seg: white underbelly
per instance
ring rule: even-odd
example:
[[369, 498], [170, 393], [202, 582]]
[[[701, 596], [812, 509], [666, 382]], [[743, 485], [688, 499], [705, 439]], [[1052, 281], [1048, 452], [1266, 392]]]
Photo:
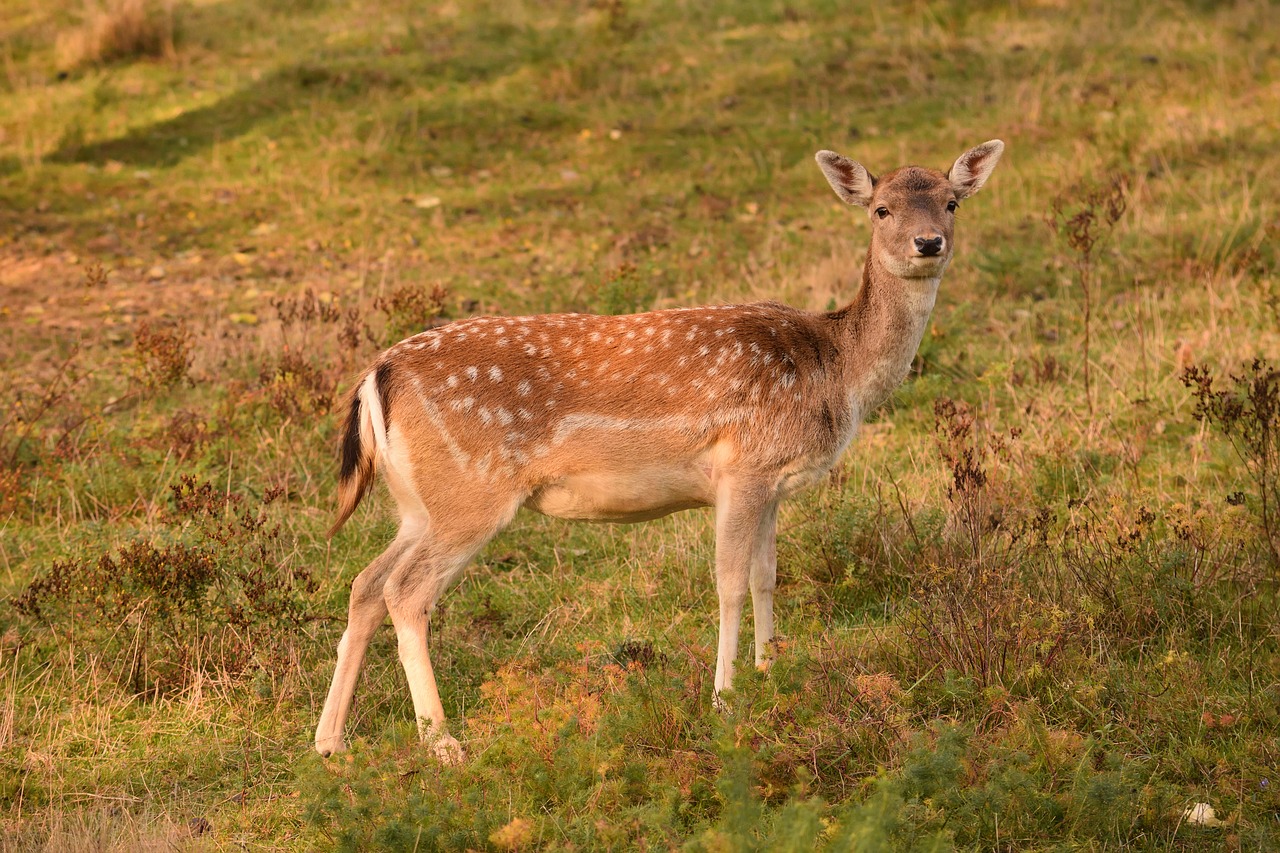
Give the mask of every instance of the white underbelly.
[[528, 508], [549, 516], [574, 520], [618, 522], [639, 522], [661, 517], [680, 510], [714, 504], [714, 491], [708, 470], [701, 465], [687, 468], [646, 468], [586, 473], [568, 476], [538, 488], [524, 504]]

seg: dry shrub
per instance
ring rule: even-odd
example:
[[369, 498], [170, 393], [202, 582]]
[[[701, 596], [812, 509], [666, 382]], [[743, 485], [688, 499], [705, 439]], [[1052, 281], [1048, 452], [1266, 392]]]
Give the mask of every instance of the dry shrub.
[[173, 386], [187, 379], [191, 365], [194, 346], [193, 334], [183, 321], [174, 325], [154, 324], [144, 321], [139, 323], [134, 336], [135, 375], [142, 384], [151, 389]]
[[914, 578], [915, 605], [903, 620], [903, 630], [918, 667], [953, 671], [973, 680], [980, 687], [997, 686], [1014, 691], [1028, 688], [1055, 670], [1083, 642], [1084, 627], [1080, 615], [1060, 602], [1027, 574], [1050, 522], [1047, 512], [1023, 512], [1013, 500], [1012, 478], [1000, 475], [1018, 431], [1003, 434], [983, 426], [967, 404], [941, 397], [934, 406], [938, 451], [949, 470], [951, 482], [947, 493], [950, 530], [934, 551], [929, 567]]
[[16, 509], [19, 495], [22, 489], [20, 472], [16, 470], [7, 468], [0, 468], [0, 518], [8, 516]]
[[179, 409], [170, 416], [157, 436], [162, 441], [162, 446], [174, 452], [178, 459], [183, 461], [203, 451], [208, 444], [223, 434], [222, 424], [195, 411], [187, 409]]
[[1184, 371], [1182, 379], [1195, 398], [1195, 418], [1212, 425], [1227, 438], [1256, 489], [1249, 502], [1244, 495], [1234, 496], [1229, 501], [1238, 505], [1248, 502], [1255, 506], [1274, 566], [1280, 567], [1280, 369], [1271, 367], [1264, 358], [1255, 358], [1238, 373], [1232, 373], [1216, 384], [1210, 367], [1194, 364]]
[[81, 427], [91, 419], [91, 411], [83, 393], [93, 374], [81, 364], [80, 351], [77, 346], [55, 367], [52, 374], [34, 375], [27, 373], [14, 378], [0, 388], [0, 517], [7, 516], [25, 502], [27, 476], [37, 470], [51, 458], [67, 459], [78, 454], [77, 443]]
[[333, 384], [324, 372], [298, 351], [285, 349], [274, 367], [264, 366], [259, 375], [259, 381], [269, 407], [285, 419], [298, 419], [322, 414], [331, 408], [333, 396]]
[[1090, 361], [1092, 314], [1102, 282], [1097, 266], [1100, 251], [1109, 239], [1128, 206], [1128, 176], [1121, 174], [1113, 174], [1104, 179], [1100, 184], [1088, 187], [1076, 185], [1055, 198], [1048, 222], [1052, 230], [1062, 238], [1071, 252], [1071, 263], [1075, 271], [1082, 298], [1084, 332], [1083, 359], [1084, 390], [1089, 412], [1093, 412]]
[[158, 0], [106, 0], [102, 3], [88, 0], [81, 27], [59, 35], [56, 46], [59, 67], [68, 70], [88, 65], [138, 57], [168, 58], [174, 54], [174, 28], [172, 3]]
[[451, 296], [447, 287], [438, 283], [428, 291], [424, 286], [408, 285], [396, 289], [384, 297], [374, 299], [374, 308], [386, 316], [385, 338], [388, 345], [438, 325], [447, 317], [446, 304]]
[[341, 374], [349, 372], [355, 362], [365, 360], [361, 349], [367, 344], [379, 349], [382, 345], [368, 325], [362, 306], [343, 307], [337, 299], [328, 294], [319, 294], [311, 287], [297, 295], [272, 298], [271, 303], [277, 312], [287, 360], [289, 352], [307, 351], [326, 363], [329, 350], [325, 341], [315, 333], [327, 326], [336, 328], [336, 340], [339, 346], [338, 361], [331, 368]]

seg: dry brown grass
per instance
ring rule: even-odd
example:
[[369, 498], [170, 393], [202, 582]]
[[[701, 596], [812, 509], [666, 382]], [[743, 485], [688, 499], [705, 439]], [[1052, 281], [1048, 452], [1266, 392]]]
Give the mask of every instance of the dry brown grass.
[[69, 70], [89, 65], [139, 57], [168, 58], [174, 54], [173, 5], [166, 0], [86, 0], [83, 22], [79, 28], [59, 34], [56, 47], [57, 62], [60, 69]]
[[184, 825], [163, 816], [136, 816], [129, 811], [127, 798], [115, 803], [100, 803], [84, 808], [53, 812], [50, 823], [24, 825], [10, 834], [0, 834], [0, 852], [15, 851], [58, 851], [62, 853], [146, 853], [179, 850], [201, 850], [211, 848], [204, 838], [212, 829], [209, 823], [197, 818]]

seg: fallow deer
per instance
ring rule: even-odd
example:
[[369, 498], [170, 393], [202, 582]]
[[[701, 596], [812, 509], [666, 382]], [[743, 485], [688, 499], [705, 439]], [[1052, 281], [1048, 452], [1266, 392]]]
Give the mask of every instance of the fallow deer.
[[339, 643], [335, 673], [317, 729], [315, 746], [324, 756], [344, 748], [343, 732], [360, 666], [373, 633], [390, 612], [421, 733], [444, 761], [461, 759], [460, 744], [448, 733], [427, 646], [429, 616], [438, 601], [481, 547], [512, 521], [521, 507], [564, 519], [637, 523], [693, 507], [715, 507], [715, 572], [719, 606], [719, 634], [714, 686], [717, 695], [731, 685], [744, 600], [752, 592], [756, 665], [764, 665], [774, 632], [775, 524], [780, 500], [819, 480], [838, 460], [863, 420], [908, 374], [953, 251], [954, 214], [959, 203], [982, 188], [1004, 150], [995, 139], [963, 153], [946, 173], [910, 165], [876, 178], [860, 164], [828, 150], [815, 155], [821, 170], [842, 201], [869, 209], [872, 232], [860, 289], [850, 304], [832, 313], [811, 313], [773, 302], [652, 311], [623, 317], [571, 314], [467, 319], [421, 333], [390, 347], [370, 367], [351, 394], [343, 434], [337, 532], [381, 473], [399, 511], [397, 538], [352, 583], [347, 627]]

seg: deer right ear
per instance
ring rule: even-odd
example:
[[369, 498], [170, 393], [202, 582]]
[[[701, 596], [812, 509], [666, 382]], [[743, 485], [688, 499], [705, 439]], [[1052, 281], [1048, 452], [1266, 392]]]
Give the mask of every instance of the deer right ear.
[[824, 175], [838, 196], [847, 203], [866, 207], [870, 202], [876, 179], [859, 163], [829, 150], [822, 150], [817, 153], [815, 158]]

